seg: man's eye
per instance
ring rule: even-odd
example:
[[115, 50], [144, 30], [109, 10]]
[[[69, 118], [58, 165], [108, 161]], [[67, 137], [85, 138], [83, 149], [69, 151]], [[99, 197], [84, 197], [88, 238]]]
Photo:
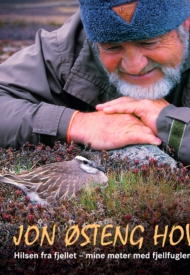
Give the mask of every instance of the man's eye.
[[99, 46], [99, 50], [104, 52], [108, 52], [112, 53], [110, 52], [115, 52], [121, 49], [122, 49], [122, 45], [118, 44], [111, 43], [109, 44], [110, 43], [101, 44], [100, 42]]
[[143, 42], [140, 44], [149, 45], [153, 45], [157, 42]]
[[103, 49], [106, 51], [111, 51], [109, 52], [113, 51], [116, 51], [122, 48], [120, 47], [122, 46], [114, 45], [116, 46], [112, 46], [106, 47]]
[[158, 45], [158, 41], [154, 41], [150, 42], [141, 42], [140, 45], [148, 48], [153, 48], [157, 46]]

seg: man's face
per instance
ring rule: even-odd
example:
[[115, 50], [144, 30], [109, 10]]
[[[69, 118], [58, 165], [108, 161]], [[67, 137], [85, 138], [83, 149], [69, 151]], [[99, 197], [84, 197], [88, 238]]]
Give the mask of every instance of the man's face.
[[155, 38], [141, 41], [137, 41], [118, 43], [98, 43], [100, 57], [103, 64], [110, 77], [110, 81], [115, 85], [122, 94], [139, 99], [146, 98], [155, 99], [164, 97], [179, 80], [181, 70], [181, 66], [185, 58], [184, 53], [188, 49], [184, 49], [186, 43], [182, 43], [176, 30], [171, 31], [171, 32]]

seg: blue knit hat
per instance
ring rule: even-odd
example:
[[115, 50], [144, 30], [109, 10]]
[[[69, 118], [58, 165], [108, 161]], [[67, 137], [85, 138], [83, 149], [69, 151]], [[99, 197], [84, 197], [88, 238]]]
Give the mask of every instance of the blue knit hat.
[[81, 17], [85, 30], [90, 41], [95, 42], [120, 42], [136, 40], [141, 40], [155, 37], [163, 34], [177, 28], [180, 25], [190, 16], [190, 0], [79, 0], [80, 4]]

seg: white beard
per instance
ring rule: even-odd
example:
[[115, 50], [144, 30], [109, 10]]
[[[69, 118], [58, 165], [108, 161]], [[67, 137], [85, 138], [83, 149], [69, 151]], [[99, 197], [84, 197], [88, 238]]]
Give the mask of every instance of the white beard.
[[109, 77], [110, 81], [117, 89], [122, 95], [131, 97], [137, 99], [149, 99], [153, 100], [165, 97], [174, 86], [179, 82], [181, 73], [181, 67], [180, 65], [176, 68], [161, 68], [161, 69], [165, 75], [162, 79], [151, 85], [144, 87], [140, 85], [135, 85], [128, 83], [123, 80], [122, 81], [116, 73], [114, 73], [110, 74]]
[[145, 87], [143, 87], [143, 83], [140, 85], [135, 85], [128, 83], [123, 80], [119, 79], [119, 72], [124, 70], [121, 68], [117, 68], [116, 72], [110, 74], [107, 72], [111, 83], [115, 86], [120, 94], [131, 97], [137, 99], [149, 99], [153, 100], [162, 98], [169, 94], [171, 90], [180, 80], [181, 74], [185, 61], [188, 56], [189, 40], [189, 31], [183, 29], [183, 26], [180, 26], [182, 30], [183, 34], [182, 41], [184, 49], [183, 50], [183, 55], [181, 63], [175, 68], [171, 67], [165, 67], [156, 62], [150, 61], [147, 65], [141, 72], [145, 73], [155, 68], [159, 68], [164, 74], [164, 77], [160, 80], [153, 84]]

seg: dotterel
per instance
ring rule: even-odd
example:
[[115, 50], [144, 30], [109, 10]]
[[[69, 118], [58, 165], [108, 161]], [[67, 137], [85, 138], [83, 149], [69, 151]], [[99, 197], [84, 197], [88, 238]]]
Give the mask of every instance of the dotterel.
[[20, 188], [30, 197], [32, 201], [50, 204], [54, 203], [59, 202], [67, 197], [73, 196], [76, 192], [80, 191], [83, 187], [87, 187], [91, 183], [95, 183], [102, 187], [106, 187], [108, 183], [108, 179], [103, 170], [103, 168], [98, 166], [97, 163], [81, 156], [76, 156], [73, 160], [57, 163], [53, 163], [42, 166], [27, 174], [17, 175], [8, 174], [2, 175], [0, 173], [0, 183], [5, 183], [12, 184]]

